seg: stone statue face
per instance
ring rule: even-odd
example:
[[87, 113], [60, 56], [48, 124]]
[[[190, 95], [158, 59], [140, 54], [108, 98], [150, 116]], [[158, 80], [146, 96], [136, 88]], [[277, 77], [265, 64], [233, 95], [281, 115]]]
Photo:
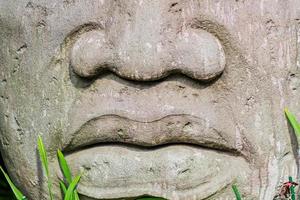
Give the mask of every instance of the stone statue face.
[[[230, 185], [236, 182], [245, 197], [256, 199], [272, 199], [281, 181], [287, 180], [288, 175], [296, 177], [297, 169], [292, 146], [294, 139], [289, 132], [283, 109], [286, 105], [295, 113], [299, 112], [299, 53], [297, 49], [300, 44], [299, 1], [236, 1], [230, 0], [226, 1], [116, 0], [92, 0], [10, 1], [0, 0], [0, 108], [1, 152], [12, 178], [30, 199], [47, 199], [45, 185], [36, 147], [37, 135], [41, 135], [48, 150], [54, 183], [60, 175], [56, 159], [56, 150], [61, 149], [65, 154], [74, 174], [84, 170], [78, 190], [82, 199], [109, 199], [135, 197], [146, 194], [174, 199], [219, 199], [234, 198]], [[56, 184], [54, 189], [57, 200], [60, 192]]]

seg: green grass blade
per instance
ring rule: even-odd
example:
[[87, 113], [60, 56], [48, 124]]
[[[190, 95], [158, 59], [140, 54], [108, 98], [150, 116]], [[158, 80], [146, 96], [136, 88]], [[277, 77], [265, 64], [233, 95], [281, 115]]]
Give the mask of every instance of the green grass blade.
[[68, 184], [70, 184], [72, 181], [72, 175], [69, 167], [65, 158], [63, 154], [59, 149], [57, 152], [57, 155], [59, 162], [61, 170]]
[[38, 136], [38, 149], [40, 157], [42, 164], [43, 167], [46, 173], [46, 176], [48, 180], [48, 189], [50, 197], [51, 200], [53, 200], [52, 188], [52, 184], [50, 178], [49, 173], [48, 160], [46, 151], [42, 140], [41, 136]]
[[69, 186], [66, 193], [64, 200], [74, 200], [72, 199], [74, 192], [75, 188], [76, 188], [79, 181], [81, 177], [81, 173], [80, 175], [76, 176], [72, 181]]
[[232, 185], [232, 189], [235, 195], [236, 199], [237, 200], [242, 200], [240, 193], [236, 185]]
[[39, 135], [38, 138], [38, 149], [40, 157], [42, 164], [43, 167], [46, 173], [47, 179], [49, 176], [49, 171], [48, 164], [47, 153], [46, 153], [44, 145], [41, 137]]
[[9, 177], [0, 165], [0, 169], [5, 177], [5, 178], [7, 181], [14, 194], [17, 199], [18, 200], [25, 200], [26, 198], [21, 192], [13, 183]]
[[[72, 181], [72, 176], [71, 171], [63, 154], [60, 150], [58, 150], [57, 155], [59, 162], [61, 170], [67, 182], [67, 186], [69, 186], [69, 185]], [[75, 188], [74, 192], [73, 197], [72, 199], [79, 200], [79, 196]]]
[[67, 189], [63, 181], [59, 181], [59, 184], [62, 192], [65, 197], [67, 190]]
[[77, 190], [75, 188], [74, 193], [74, 200], [80, 200], [79, 197]]
[[[295, 186], [292, 185], [290, 188], [291, 200], [296, 200], [295, 190]], [[293, 180], [291, 176], [289, 176], [289, 182], [293, 182]]]
[[298, 121], [297, 121], [295, 116], [290, 112], [289, 111], [288, 109], [283, 110], [285, 111], [286, 116], [288, 119], [295, 132], [297, 137], [300, 137], [300, 125]]

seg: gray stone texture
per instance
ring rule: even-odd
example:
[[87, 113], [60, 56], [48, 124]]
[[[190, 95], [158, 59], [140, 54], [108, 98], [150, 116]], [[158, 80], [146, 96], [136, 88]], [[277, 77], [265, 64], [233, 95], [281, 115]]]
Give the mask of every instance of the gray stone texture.
[[43, 175], [37, 152], [37, 135], [42, 135], [49, 155], [54, 186], [55, 199], [60, 199], [60, 191], [56, 181], [61, 175], [56, 159], [56, 150], [61, 149], [65, 154], [74, 174], [84, 171], [78, 190], [83, 200], [129, 198], [145, 194], [164, 197], [173, 200], [234, 199], [230, 185], [235, 182], [246, 199], [272, 200], [278, 185], [290, 176], [297, 177], [297, 166], [295, 156], [295, 139], [282, 112], [286, 106], [300, 118], [300, 56], [300, 0], [139, 0], [0, 0], [0, 149], [10, 175], [16, 184], [32, 200], [47, 200], [46, 179]]

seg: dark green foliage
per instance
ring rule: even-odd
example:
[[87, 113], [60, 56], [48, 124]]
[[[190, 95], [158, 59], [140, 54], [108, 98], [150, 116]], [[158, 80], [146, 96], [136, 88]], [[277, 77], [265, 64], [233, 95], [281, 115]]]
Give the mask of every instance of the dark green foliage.
[[14, 194], [17, 200], [26, 200], [26, 198], [21, 192], [13, 183], [9, 177], [3, 169], [1, 166], [0, 169], [1, 170], [3, 175], [4, 175], [6, 180]]

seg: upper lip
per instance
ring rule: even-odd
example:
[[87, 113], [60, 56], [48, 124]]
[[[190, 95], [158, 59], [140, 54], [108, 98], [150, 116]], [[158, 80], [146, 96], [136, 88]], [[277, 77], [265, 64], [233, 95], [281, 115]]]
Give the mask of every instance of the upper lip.
[[167, 144], [183, 144], [191, 144], [203, 147], [227, 152], [240, 153], [240, 149], [236, 148], [235, 138], [232, 138], [232, 135], [209, 125], [206, 120], [192, 115], [184, 114], [173, 114], [151, 121], [139, 121], [127, 118], [127, 117], [116, 115], [103, 115], [89, 120], [82, 124], [79, 129], [75, 130], [65, 143], [63, 149], [66, 151], [72, 151], [92, 145], [106, 143], [124, 143], [147, 147], [152, 147]]

